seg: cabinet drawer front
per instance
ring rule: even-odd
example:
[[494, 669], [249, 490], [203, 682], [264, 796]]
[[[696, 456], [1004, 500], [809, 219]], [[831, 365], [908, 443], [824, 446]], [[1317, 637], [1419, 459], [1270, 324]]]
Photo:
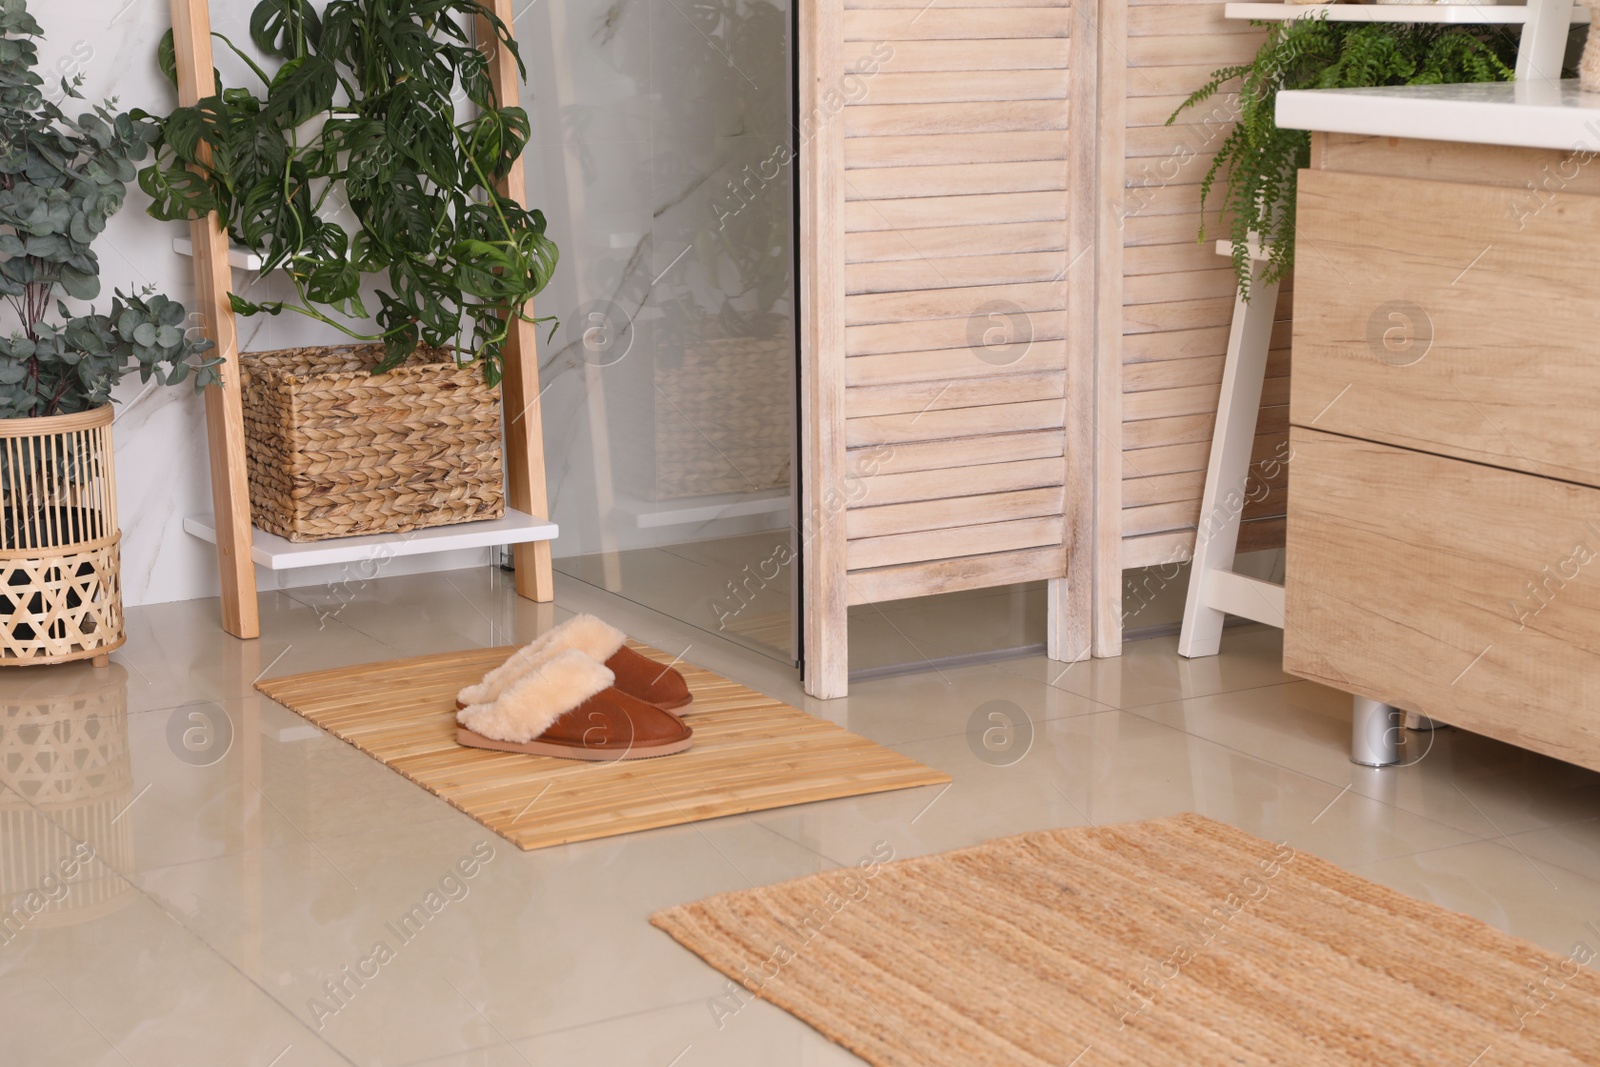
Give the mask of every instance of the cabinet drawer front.
[[1290, 418], [1291, 423], [1600, 486], [1600, 451], [1588, 446], [1600, 438], [1600, 271], [1587, 266], [1600, 244], [1600, 198], [1563, 192], [1531, 216], [1516, 189], [1310, 170], [1300, 174]]
[[1294, 427], [1288, 512], [1284, 668], [1292, 673], [1557, 757], [1600, 770], [1600, 490]]

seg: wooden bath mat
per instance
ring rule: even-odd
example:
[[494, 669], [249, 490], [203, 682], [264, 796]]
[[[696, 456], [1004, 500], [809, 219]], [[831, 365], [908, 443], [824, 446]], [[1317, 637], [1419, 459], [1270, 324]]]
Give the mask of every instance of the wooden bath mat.
[[734, 981], [709, 1006], [721, 1027], [756, 995], [786, 1009], [877, 1067], [1492, 1067], [1576, 1067], [1600, 1063], [1600, 975], [1593, 971], [1594, 939], [1564, 956], [1363, 879], [1326, 862], [1195, 814], [1129, 824], [1030, 833], [944, 854], [836, 870], [667, 909], [650, 920]]
[[[653, 759], [596, 764], [467, 748], [455, 744], [454, 694], [505, 660], [516, 649], [509, 647], [439, 654], [263, 680], [255, 688], [435, 794], [525, 850], [809, 802], [949, 782], [949, 776], [704, 669], [678, 662], [696, 700], [687, 721], [694, 727], [694, 747], [686, 753]], [[672, 657], [631, 641], [639, 652], [665, 664]]]

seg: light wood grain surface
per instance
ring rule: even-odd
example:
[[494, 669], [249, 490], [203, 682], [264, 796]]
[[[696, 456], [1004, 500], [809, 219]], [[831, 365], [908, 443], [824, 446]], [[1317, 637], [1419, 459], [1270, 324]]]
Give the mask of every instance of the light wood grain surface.
[[1328, 296], [1308, 301], [1295, 325], [1296, 375], [1290, 416], [1295, 424], [1600, 486], [1600, 458], [1591, 447], [1600, 431], [1594, 398], [1600, 391], [1600, 362], [1594, 358], [1600, 329], [1600, 273], [1582, 268], [1600, 231], [1600, 196], [1562, 192], [1532, 218], [1518, 212], [1508, 190], [1493, 186], [1310, 170], [1301, 177], [1300, 224], [1314, 248], [1301, 254], [1302, 285]]
[[[214, 212], [190, 223], [196, 286], [196, 308], [206, 335], [216, 346], [207, 358], [221, 358], [220, 383], [206, 388], [205, 397], [211, 493], [220, 583], [221, 620], [224, 631], [246, 640], [260, 636], [256, 578], [251, 552], [253, 529], [251, 522], [237, 327], [229, 298], [233, 287], [228, 236]], [[179, 104], [190, 107], [214, 92], [210, 17], [208, 0], [171, 0]], [[198, 150], [201, 159], [209, 159], [209, 147], [202, 144]]]
[[1600, 566], [1600, 490], [1298, 427], [1290, 435], [1295, 454], [1289, 512], [1284, 666], [1296, 674], [1555, 757], [1600, 770], [1600, 586], [1592, 572]]
[[454, 694], [516, 651], [511, 647], [446, 653], [261, 681], [255, 688], [375, 758], [525, 850], [820, 800], [949, 782], [949, 776], [785, 704], [649, 647], [632, 645], [660, 663], [676, 662], [696, 699], [685, 714], [695, 733], [691, 750], [667, 757], [597, 764], [468, 748], [456, 744]]
[[[1109, 0], [1101, 5], [1101, 187], [1105, 213], [1099, 247], [1101, 386], [1097, 411], [1103, 455], [1099, 473], [1096, 652], [1113, 655], [1120, 647], [1122, 570], [1190, 555], [1232, 313], [1235, 282], [1230, 263], [1214, 251], [1214, 238], [1227, 236], [1225, 220], [1216, 210], [1222, 188], [1202, 217], [1199, 186], [1236, 113], [1227, 89], [1169, 126], [1167, 118], [1218, 66], [1250, 59], [1261, 42], [1261, 28], [1224, 17], [1221, 4], [1149, 4], [1131, 0]], [[1291, 285], [1285, 283], [1258, 433], [1282, 437], [1287, 386]], [[1265, 501], [1253, 505], [1246, 519], [1262, 518]], [[1211, 241], [1196, 241], [1203, 220]]]

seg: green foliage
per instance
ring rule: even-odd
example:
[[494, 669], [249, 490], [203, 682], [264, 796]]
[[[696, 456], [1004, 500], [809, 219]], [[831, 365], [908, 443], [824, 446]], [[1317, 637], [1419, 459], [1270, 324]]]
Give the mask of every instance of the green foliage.
[[[524, 151], [531, 129], [524, 109], [500, 106], [489, 77], [487, 59], [462, 27], [480, 16], [494, 29], [494, 46], [518, 56], [510, 30], [478, 0], [332, 0], [319, 15], [306, 0], [260, 0], [250, 16], [251, 42], [278, 67], [270, 73], [220, 34], [218, 38], [249, 65], [260, 84], [256, 89], [218, 87], [216, 94], [161, 118], [156, 160], [138, 175], [157, 218], [176, 219], [218, 210], [234, 242], [262, 255], [266, 271], [280, 271], [293, 282], [298, 302], [256, 303], [229, 295], [238, 314], [298, 312], [365, 340], [383, 340], [386, 353], [379, 370], [400, 364], [418, 345], [447, 346], [482, 362], [486, 380], [497, 383], [510, 320], [536, 321], [522, 311], [546, 285], [558, 260], [542, 212], [526, 210], [494, 189]], [[375, 317], [360, 298], [364, 275], [386, 275]], [[379, 333], [363, 335], [332, 315], [376, 321]], [[455, 93], [473, 105], [474, 117], [458, 119]], [[161, 65], [172, 75], [171, 34], [161, 48]]]
[[73, 413], [111, 402], [111, 389], [136, 365], [142, 382], [154, 379], [161, 385], [178, 385], [194, 371], [197, 390], [216, 380], [218, 360], [190, 364], [188, 356], [211, 347], [210, 341], [193, 340], [183, 326], [187, 313], [182, 305], [147, 291], [131, 295], [117, 291], [109, 315], [93, 314], [70, 318], [64, 305], [58, 309], [66, 325], [58, 327], [40, 321], [29, 333], [0, 339], [0, 418]]
[[[137, 365], [142, 379], [177, 385], [194, 371], [197, 389], [216, 380], [215, 361], [190, 361], [211, 342], [189, 339], [181, 325], [187, 316], [184, 307], [161, 296], [116, 294], [110, 314], [73, 316], [56, 292], [87, 301], [100, 294], [99, 262], [90, 245], [124, 203], [125, 189], [158, 132], [151, 124], [112, 110], [112, 101], [72, 120], [41, 94], [36, 40], [43, 32], [21, 0], [0, 1], [0, 229], [0, 293], [19, 318], [21, 331], [0, 340], [0, 417], [45, 416], [79, 411], [108, 402], [112, 388]], [[75, 83], [61, 82], [65, 95], [79, 99]], [[57, 326], [46, 321], [53, 311], [60, 317]]]
[[[1236, 80], [1237, 121], [1222, 142], [1201, 187], [1202, 207], [1208, 201], [1217, 177], [1227, 175], [1223, 207], [1229, 212], [1234, 264], [1243, 296], [1248, 300], [1250, 283], [1249, 236], [1256, 233], [1273, 254], [1263, 280], [1278, 281], [1292, 265], [1295, 245], [1295, 195], [1298, 170], [1309, 165], [1310, 132], [1278, 129], [1274, 119], [1277, 93], [1282, 90], [1342, 88], [1499, 81], [1512, 79], [1516, 42], [1498, 28], [1347, 22], [1330, 22], [1325, 16], [1267, 23], [1268, 37], [1251, 63], [1219, 69], [1168, 118], [1169, 125], [1186, 110], [1214, 96]], [[1206, 240], [1203, 222], [1199, 240]]]

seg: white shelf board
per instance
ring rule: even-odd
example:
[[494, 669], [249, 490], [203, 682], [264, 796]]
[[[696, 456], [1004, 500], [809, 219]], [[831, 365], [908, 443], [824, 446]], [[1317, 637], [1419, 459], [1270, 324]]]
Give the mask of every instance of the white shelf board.
[[[264, 263], [262, 257], [242, 249], [230, 247], [228, 259], [231, 267], [247, 270], [260, 270]], [[192, 241], [187, 238], [173, 238], [172, 247], [175, 252], [186, 257], [192, 257], [194, 253]]]
[[1389, 137], [1575, 151], [1600, 149], [1600, 93], [1583, 92], [1577, 79], [1554, 81], [1537, 80], [1455, 85], [1402, 86], [1365, 89], [1288, 90], [1278, 94], [1275, 112], [1276, 124], [1282, 128]]
[[[258, 529], [253, 530], [251, 555], [254, 562], [273, 571], [349, 562], [550, 540], [558, 535], [556, 523], [507, 508], [504, 518], [428, 528], [401, 534], [359, 536], [298, 544]], [[185, 518], [184, 529], [192, 535], [215, 545], [217, 536], [211, 514]]]
[[[1328, 21], [1484, 25], [1520, 25], [1526, 21], [1528, 9], [1525, 5], [1459, 4], [1295, 4], [1279, 2], [1255, 3], [1234, 2], [1225, 4], [1226, 18], [1262, 21], [1284, 21], [1326, 14]], [[1585, 5], [1574, 5], [1571, 19], [1572, 23], [1588, 23], [1589, 11]]]
[[631, 515], [637, 528], [644, 529], [713, 522], [719, 520], [774, 514], [788, 515], [792, 504], [788, 489], [777, 489], [764, 493], [737, 493], [659, 501], [618, 500], [614, 506], [616, 511]]

